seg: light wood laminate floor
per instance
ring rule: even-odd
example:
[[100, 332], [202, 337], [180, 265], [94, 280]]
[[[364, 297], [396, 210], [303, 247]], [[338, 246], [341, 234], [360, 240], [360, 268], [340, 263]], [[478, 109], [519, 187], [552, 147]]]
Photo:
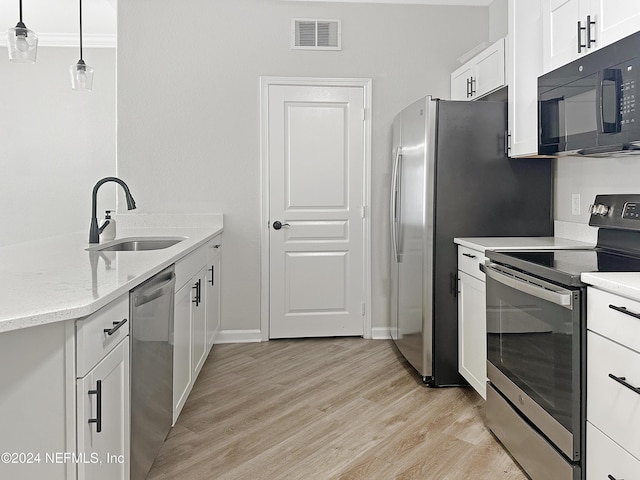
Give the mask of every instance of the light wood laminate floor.
[[324, 339], [277, 340], [263, 343], [215, 345], [181, 414], [152, 467], [148, 480], [188, 479], [227, 480], [320, 480], [355, 479], [522, 480], [527, 478], [484, 425], [482, 399], [470, 388], [431, 389], [423, 386], [415, 373], [398, 355], [390, 342], [357, 338]]

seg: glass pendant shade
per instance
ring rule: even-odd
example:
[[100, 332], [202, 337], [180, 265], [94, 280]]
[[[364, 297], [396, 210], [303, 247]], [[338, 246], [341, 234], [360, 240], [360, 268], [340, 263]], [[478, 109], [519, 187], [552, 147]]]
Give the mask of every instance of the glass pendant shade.
[[12, 62], [21, 63], [35, 63], [36, 59], [38, 39], [37, 35], [32, 31], [26, 28], [25, 24], [19, 21], [15, 28], [9, 29], [7, 33], [7, 43], [9, 58]]
[[91, 91], [92, 89], [94, 70], [93, 68], [85, 64], [83, 60], [79, 60], [77, 64], [71, 66], [70, 71], [72, 86], [72, 90], [87, 91]]

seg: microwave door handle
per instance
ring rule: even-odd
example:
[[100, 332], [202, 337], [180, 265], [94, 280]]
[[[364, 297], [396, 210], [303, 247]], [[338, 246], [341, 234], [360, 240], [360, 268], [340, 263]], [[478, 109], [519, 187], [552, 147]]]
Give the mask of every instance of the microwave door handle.
[[[512, 271], [500, 265], [499, 270], [496, 265], [492, 263], [486, 266], [485, 271], [486, 276], [506, 286], [549, 302], [553, 303], [569, 310], [573, 310], [572, 294], [570, 290], [563, 289], [536, 279], [531, 279], [541, 283], [545, 283], [545, 287], [540, 286], [535, 283], [531, 283], [523, 279], [503, 273]], [[525, 275], [518, 273], [524, 277]]]
[[[617, 133], [621, 132], [622, 120], [621, 107], [622, 109], [622, 73], [620, 69], [607, 68], [602, 71], [602, 78], [600, 84], [600, 101], [598, 107], [600, 111], [601, 129], [602, 133]], [[615, 122], [606, 122], [604, 117], [605, 107], [605, 82], [615, 82]]]

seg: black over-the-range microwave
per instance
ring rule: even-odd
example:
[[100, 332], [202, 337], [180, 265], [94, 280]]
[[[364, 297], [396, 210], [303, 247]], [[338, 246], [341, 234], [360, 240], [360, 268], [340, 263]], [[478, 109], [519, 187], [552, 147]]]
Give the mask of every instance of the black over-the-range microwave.
[[636, 107], [640, 85], [640, 32], [608, 45], [538, 78], [539, 155], [617, 156], [627, 154], [640, 155], [640, 103]]

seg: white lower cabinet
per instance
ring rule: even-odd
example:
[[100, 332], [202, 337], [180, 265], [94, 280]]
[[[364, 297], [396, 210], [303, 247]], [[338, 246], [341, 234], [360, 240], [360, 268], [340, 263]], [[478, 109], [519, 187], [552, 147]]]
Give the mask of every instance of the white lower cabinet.
[[193, 378], [197, 377], [203, 365], [207, 355], [206, 316], [206, 277], [204, 267], [198, 274], [193, 284], [193, 293], [191, 317], [192, 326], [191, 330], [192, 360]]
[[205, 296], [206, 322], [207, 352], [211, 349], [216, 336], [220, 329], [220, 291], [221, 257], [221, 244], [216, 244], [215, 250], [207, 265], [205, 288], [204, 291]]
[[191, 304], [192, 298], [191, 289], [192, 287], [190, 283], [179, 289], [175, 295], [174, 314], [174, 351], [173, 374], [173, 423], [174, 425], [188, 395], [192, 381], [191, 357]]
[[[41, 480], [130, 480], [130, 375], [129, 296], [128, 292], [89, 316], [72, 320], [56, 322], [0, 333], [0, 431], [0, 453], [5, 453], [0, 464], [0, 479]], [[174, 353], [174, 423], [211, 348], [215, 335], [219, 328], [221, 237], [217, 236], [176, 263], [176, 286], [173, 335]]]
[[614, 478], [619, 480], [636, 478], [640, 470], [640, 426], [640, 302], [589, 287], [587, 297], [587, 480]]
[[221, 238], [217, 237], [176, 263], [177, 290], [174, 305], [174, 336], [173, 423], [175, 424], [199, 373], [212, 347], [215, 335], [219, 327]]
[[77, 464], [78, 480], [127, 480], [130, 476], [130, 376], [129, 297], [127, 293], [86, 318], [76, 321], [76, 369], [77, 449], [80, 459]]
[[129, 338], [127, 337], [84, 377], [77, 380], [77, 407], [78, 453], [80, 457], [78, 464], [78, 480], [112, 480], [129, 479], [129, 441], [130, 437], [129, 424]]
[[458, 251], [458, 358], [459, 372], [482, 397], [486, 399], [486, 300], [485, 293], [486, 289], [484, 273], [480, 270], [480, 266], [484, 264], [485, 257], [483, 252], [459, 246]]
[[586, 468], [588, 480], [607, 480], [613, 478], [617, 480], [630, 480], [638, 477], [640, 470], [640, 461], [625, 450], [589, 422], [587, 422], [587, 447]]

